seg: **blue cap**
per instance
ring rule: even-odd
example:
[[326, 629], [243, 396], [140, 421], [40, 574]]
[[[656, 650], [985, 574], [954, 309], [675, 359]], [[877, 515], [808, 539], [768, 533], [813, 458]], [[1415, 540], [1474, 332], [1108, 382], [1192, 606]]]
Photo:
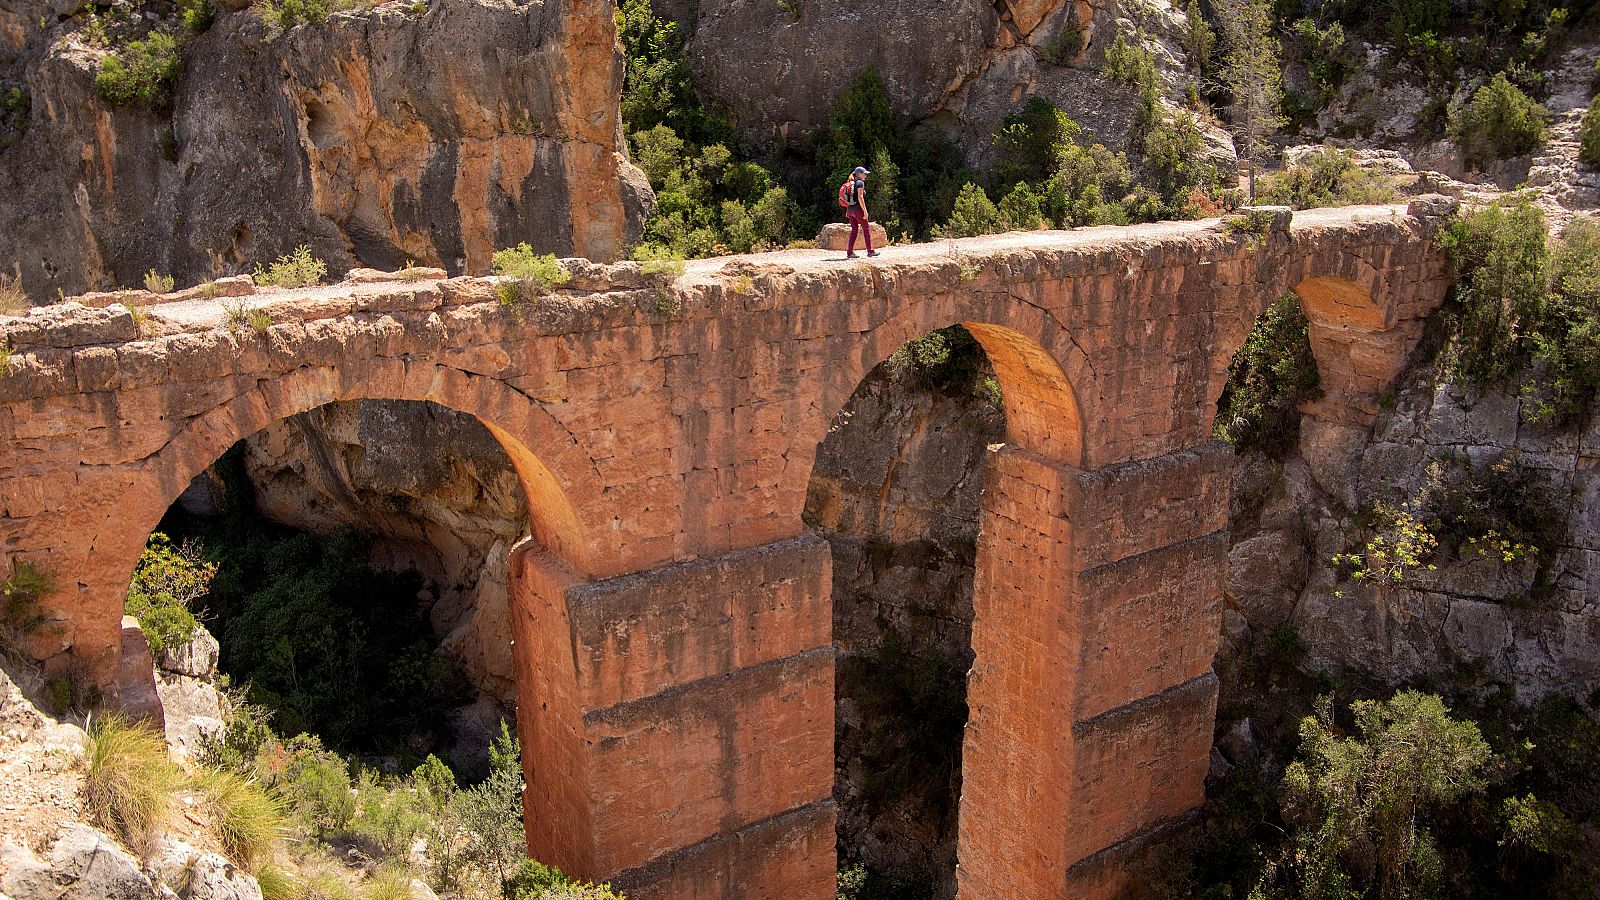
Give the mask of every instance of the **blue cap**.
[[852, 174], [870, 174], [869, 170], [864, 167], [859, 166], [854, 169]]

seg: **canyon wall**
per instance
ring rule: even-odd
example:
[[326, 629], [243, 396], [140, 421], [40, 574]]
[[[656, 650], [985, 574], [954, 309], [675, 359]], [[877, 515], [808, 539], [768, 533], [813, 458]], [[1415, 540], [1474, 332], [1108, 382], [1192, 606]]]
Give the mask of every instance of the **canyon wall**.
[[[656, 11], [679, 22], [687, 37], [697, 91], [708, 105], [728, 114], [743, 134], [768, 145], [793, 140], [827, 122], [834, 99], [871, 64], [883, 78], [896, 115], [938, 126], [954, 135], [973, 162], [993, 157], [993, 128], [1035, 94], [1051, 101], [1113, 150], [1126, 147], [1136, 105], [1133, 88], [1100, 75], [1106, 52], [1118, 34], [1152, 50], [1167, 100], [1177, 106], [1188, 63], [1184, 46], [1187, 18], [1167, 0], [964, 0], [935, 4], [914, 0], [795, 0], [776, 10], [769, 4], [712, 0], [654, 0]], [[1224, 166], [1234, 158], [1231, 140], [1213, 124], [1205, 126], [1212, 152]]]
[[653, 199], [643, 176], [626, 161], [618, 117], [621, 71], [609, 0], [452, 0], [376, 6], [285, 30], [266, 24], [254, 8], [220, 11], [213, 26], [187, 43], [170, 110], [108, 105], [96, 92], [95, 73], [106, 50], [89, 44], [85, 13], [70, 3], [19, 0], [0, 9], [0, 87], [15, 86], [26, 99], [26, 119], [0, 143], [0, 262], [39, 303], [62, 292], [137, 285], [148, 268], [175, 275], [180, 285], [245, 270], [306, 244], [337, 273], [361, 264], [392, 269], [410, 260], [458, 273], [487, 271], [493, 250], [523, 241], [561, 255], [615, 259], [638, 234]]

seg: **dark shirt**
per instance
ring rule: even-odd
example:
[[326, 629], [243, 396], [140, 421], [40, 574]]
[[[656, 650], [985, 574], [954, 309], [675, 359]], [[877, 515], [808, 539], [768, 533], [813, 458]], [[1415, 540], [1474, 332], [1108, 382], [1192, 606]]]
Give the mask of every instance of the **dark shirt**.
[[860, 209], [862, 206], [861, 201], [864, 191], [864, 183], [852, 177], [848, 194], [850, 209]]

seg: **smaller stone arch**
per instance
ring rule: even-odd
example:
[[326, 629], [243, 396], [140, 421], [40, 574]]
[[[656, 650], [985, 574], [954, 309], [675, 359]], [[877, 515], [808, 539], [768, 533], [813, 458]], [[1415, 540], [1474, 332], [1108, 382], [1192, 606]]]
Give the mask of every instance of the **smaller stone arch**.
[[[797, 449], [814, 448], [866, 375], [907, 343], [928, 333], [957, 324], [966, 328], [983, 347], [1001, 385], [1007, 423], [1007, 442], [1075, 466], [1085, 465], [1085, 418], [1074, 383], [1091, 375], [1086, 358], [1061, 324], [1040, 308], [1006, 295], [989, 295], [980, 304], [960, 303], [951, 295], [915, 304], [859, 337], [859, 346], [845, 358], [848, 362], [828, 374], [820, 404], [822, 416], [796, 438]], [[806, 479], [811, 473], [806, 465], [803, 474]]]
[[1343, 276], [1319, 276], [1306, 279], [1294, 287], [1309, 324], [1309, 339], [1322, 381], [1324, 398], [1310, 405], [1308, 411], [1319, 418], [1353, 426], [1369, 426], [1378, 413], [1378, 398], [1398, 377], [1421, 331], [1421, 320], [1396, 322], [1393, 307], [1382, 304], [1370, 288]]

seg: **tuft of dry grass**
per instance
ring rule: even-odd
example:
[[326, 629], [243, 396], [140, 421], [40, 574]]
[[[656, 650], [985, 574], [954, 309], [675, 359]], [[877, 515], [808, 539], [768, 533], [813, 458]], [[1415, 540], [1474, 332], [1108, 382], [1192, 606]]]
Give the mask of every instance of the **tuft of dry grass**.
[[0, 274], [0, 315], [21, 315], [27, 312], [32, 306], [30, 299], [23, 289], [19, 277], [8, 275]]
[[195, 787], [205, 799], [218, 840], [227, 856], [248, 871], [258, 872], [270, 861], [287, 828], [286, 814], [277, 799], [266, 793], [253, 783], [234, 773], [222, 770], [205, 769], [195, 777]]
[[399, 867], [387, 867], [379, 871], [363, 884], [362, 900], [412, 900], [411, 876]]
[[183, 775], [169, 757], [164, 736], [147, 723], [132, 721], [117, 715], [108, 715], [91, 722], [85, 742], [85, 754], [88, 771], [84, 787], [85, 808], [93, 822], [117, 835], [127, 847], [142, 855], [147, 854], [157, 834], [170, 816], [174, 794], [183, 784]]

